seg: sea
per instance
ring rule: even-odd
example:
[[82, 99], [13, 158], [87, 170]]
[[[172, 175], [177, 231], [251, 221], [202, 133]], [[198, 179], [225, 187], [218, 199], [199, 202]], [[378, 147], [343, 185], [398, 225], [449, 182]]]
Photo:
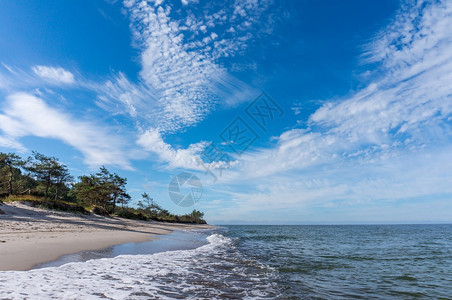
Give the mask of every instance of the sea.
[[452, 225], [381, 225], [237, 226], [221, 226], [213, 230], [177, 231], [150, 242], [125, 244], [104, 249], [63, 256], [57, 261], [39, 265], [29, 271], [14, 271], [0, 272], [0, 299], [452, 299]]

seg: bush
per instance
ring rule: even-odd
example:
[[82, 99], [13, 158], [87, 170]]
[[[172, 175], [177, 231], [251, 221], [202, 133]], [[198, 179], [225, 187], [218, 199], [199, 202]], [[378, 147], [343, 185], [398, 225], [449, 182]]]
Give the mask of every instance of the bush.
[[98, 215], [105, 216], [109, 216], [109, 214], [107, 210], [102, 207], [98, 206], [94, 206], [91, 210], [91, 213]]
[[27, 201], [28, 204], [33, 207], [39, 207], [54, 210], [56, 210], [68, 212], [73, 212], [84, 213], [84, 214], [88, 213], [83, 207], [75, 204], [62, 202], [41, 201], [34, 200], [32, 201]]
[[144, 214], [140, 212], [135, 212], [123, 209], [124, 210], [119, 210], [119, 211], [115, 213], [115, 215], [121, 218], [131, 219], [138, 220], [148, 221], [149, 219], [149, 217]]

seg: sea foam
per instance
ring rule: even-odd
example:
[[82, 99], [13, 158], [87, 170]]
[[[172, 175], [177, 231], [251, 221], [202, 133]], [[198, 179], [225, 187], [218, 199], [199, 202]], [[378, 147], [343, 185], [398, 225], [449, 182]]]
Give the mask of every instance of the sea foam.
[[22, 299], [26, 298], [39, 299], [148, 299], [152, 298], [165, 299], [184, 298], [193, 299], [236, 298], [258, 298], [273, 297], [278, 294], [274, 281], [275, 272], [264, 265], [252, 260], [243, 257], [236, 248], [232, 239], [219, 234], [213, 234], [207, 237], [208, 244], [192, 250], [183, 250], [163, 252], [150, 255], [123, 255], [112, 258], [96, 259], [85, 262], [69, 263], [62, 266], [24, 271], [12, 271], [0, 272], [0, 298], [13, 299]]

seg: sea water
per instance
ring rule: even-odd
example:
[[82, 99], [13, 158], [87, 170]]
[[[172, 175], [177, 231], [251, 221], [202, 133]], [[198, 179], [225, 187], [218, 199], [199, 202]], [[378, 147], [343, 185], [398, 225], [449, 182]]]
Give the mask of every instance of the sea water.
[[[47, 265], [33, 270], [0, 272], [0, 298], [63, 299], [390, 299], [394, 298], [411, 299], [452, 298], [452, 225], [359, 225], [355, 226], [225, 226], [214, 231], [180, 232], [164, 237], [160, 241], [117, 247], [94, 255], [72, 256], [73, 262], [61, 261], [56, 265]], [[171, 247], [183, 247], [175, 251]]]

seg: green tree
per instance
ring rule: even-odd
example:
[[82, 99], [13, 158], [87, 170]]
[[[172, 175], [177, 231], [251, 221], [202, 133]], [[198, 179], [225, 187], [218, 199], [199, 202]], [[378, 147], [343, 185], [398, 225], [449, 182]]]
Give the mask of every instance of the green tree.
[[60, 163], [58, 159], [54, 157], [49, 157], [34, 151], [33, 152], [33, 156], [29, 157], [28, 162], [27, 160], [26, 168], [38, 182], [42, 183], [44, 187], [44, 191], [45, 199], [48, 199], [49, 193], [49, 189], [54, 186], [56, 190], [56, 197], [58, 197], [58, 187], [69, 182], [72, 178], [67, 168], [64, 164]]
[[116, 209], [117, 204], [121, 204], [123, 206], [128, 203], [131, 197], [126, 190], [127, 179], [121, 177], [115, 173], [111, 173], [103, 165], [96, 174], [92, 174], [88, 176], [83, 176], [79, 177], [80, 181], [74, 185], [73, 192], [78, 200], [84, 205], [88, 205], [92, 206], [97, 205], [101, 206], [106, 210], [114, 213]]
[[123, 178], [118, 175], [119, 174], [114, 173], [110, 175], [110, 180], [109, 185], [110, 183], [111, 195], [112, 211], [114, 214], [116, 207], [118, 203], [122, 205], [122, 207], [130, 201], [131, 197], [127, 192], [126, 190], [127, 178]]
[[61, 165], [59, 169], [55, 170], [54, 177], [55, 197], [54, 196], [55, 201], [57, 201], [60, 195], [61, 198], [63, 194], [67, 194], [69, 190], [68, 185], [68, 184], [73, 182], [74, 181], [74, 177], [69, 173], [69, 171], [65, 165]]
[[145, 192], [141, 195], [142, 197], [142, 201], [146, 203], [147, 205], [147, 207], [152, 207], [154, 205], [154, 201], [153, 198], [152, 198]]
[[2, 170], [2, 175], [4, 174], [6, 178], [8, 195], [10, 196], [14, 194], [14, 189], [13, 185], [14, 177], [19, 177], [13, 175], [18, 174], [20, 175], [20, 168], [24, 166], [24, 162], [21, 157], [13, 153], [4, 153], [0, 152], [0, 166]]
[[99, 192], [100, 186], [98, 183], [98, 178], [94, 175], [90, 175], [88, 176], [84, 175], [79, 177], [79, 182], [75, 183], [71, 192], [75, 197], [79, 203], [84, 206], [91, 206], [98, 205], [100, 200]]
[[191, 213], [190, 216], [196, 223], [200, 223], [201, 222], [203, 217], [204, 217], [204, 213], [194, 209]]
[[127, 178], [121, 178], [118, 174], [114, 173], [110, 173], [103, 165], [99, 171], [96, 175], [98, 179], [99, 183], [101, 187], [102, 200], [104, 207], [107, 211], [110, 205], [111, 207], [111, 212], [114, 213], [116, 209], [117, 204], [120, 203], [123, 205], [127, 203], [130, 199], [130, 195], [126, 191]]
[[138, 207], [144, 211], [146, 213], [152, 217], [163, 216], [167, 216], [169, 213], [160, 207], [154, 200], [150, 195], [145, 192], [141, 195], [142, 199], [138, 201]]

